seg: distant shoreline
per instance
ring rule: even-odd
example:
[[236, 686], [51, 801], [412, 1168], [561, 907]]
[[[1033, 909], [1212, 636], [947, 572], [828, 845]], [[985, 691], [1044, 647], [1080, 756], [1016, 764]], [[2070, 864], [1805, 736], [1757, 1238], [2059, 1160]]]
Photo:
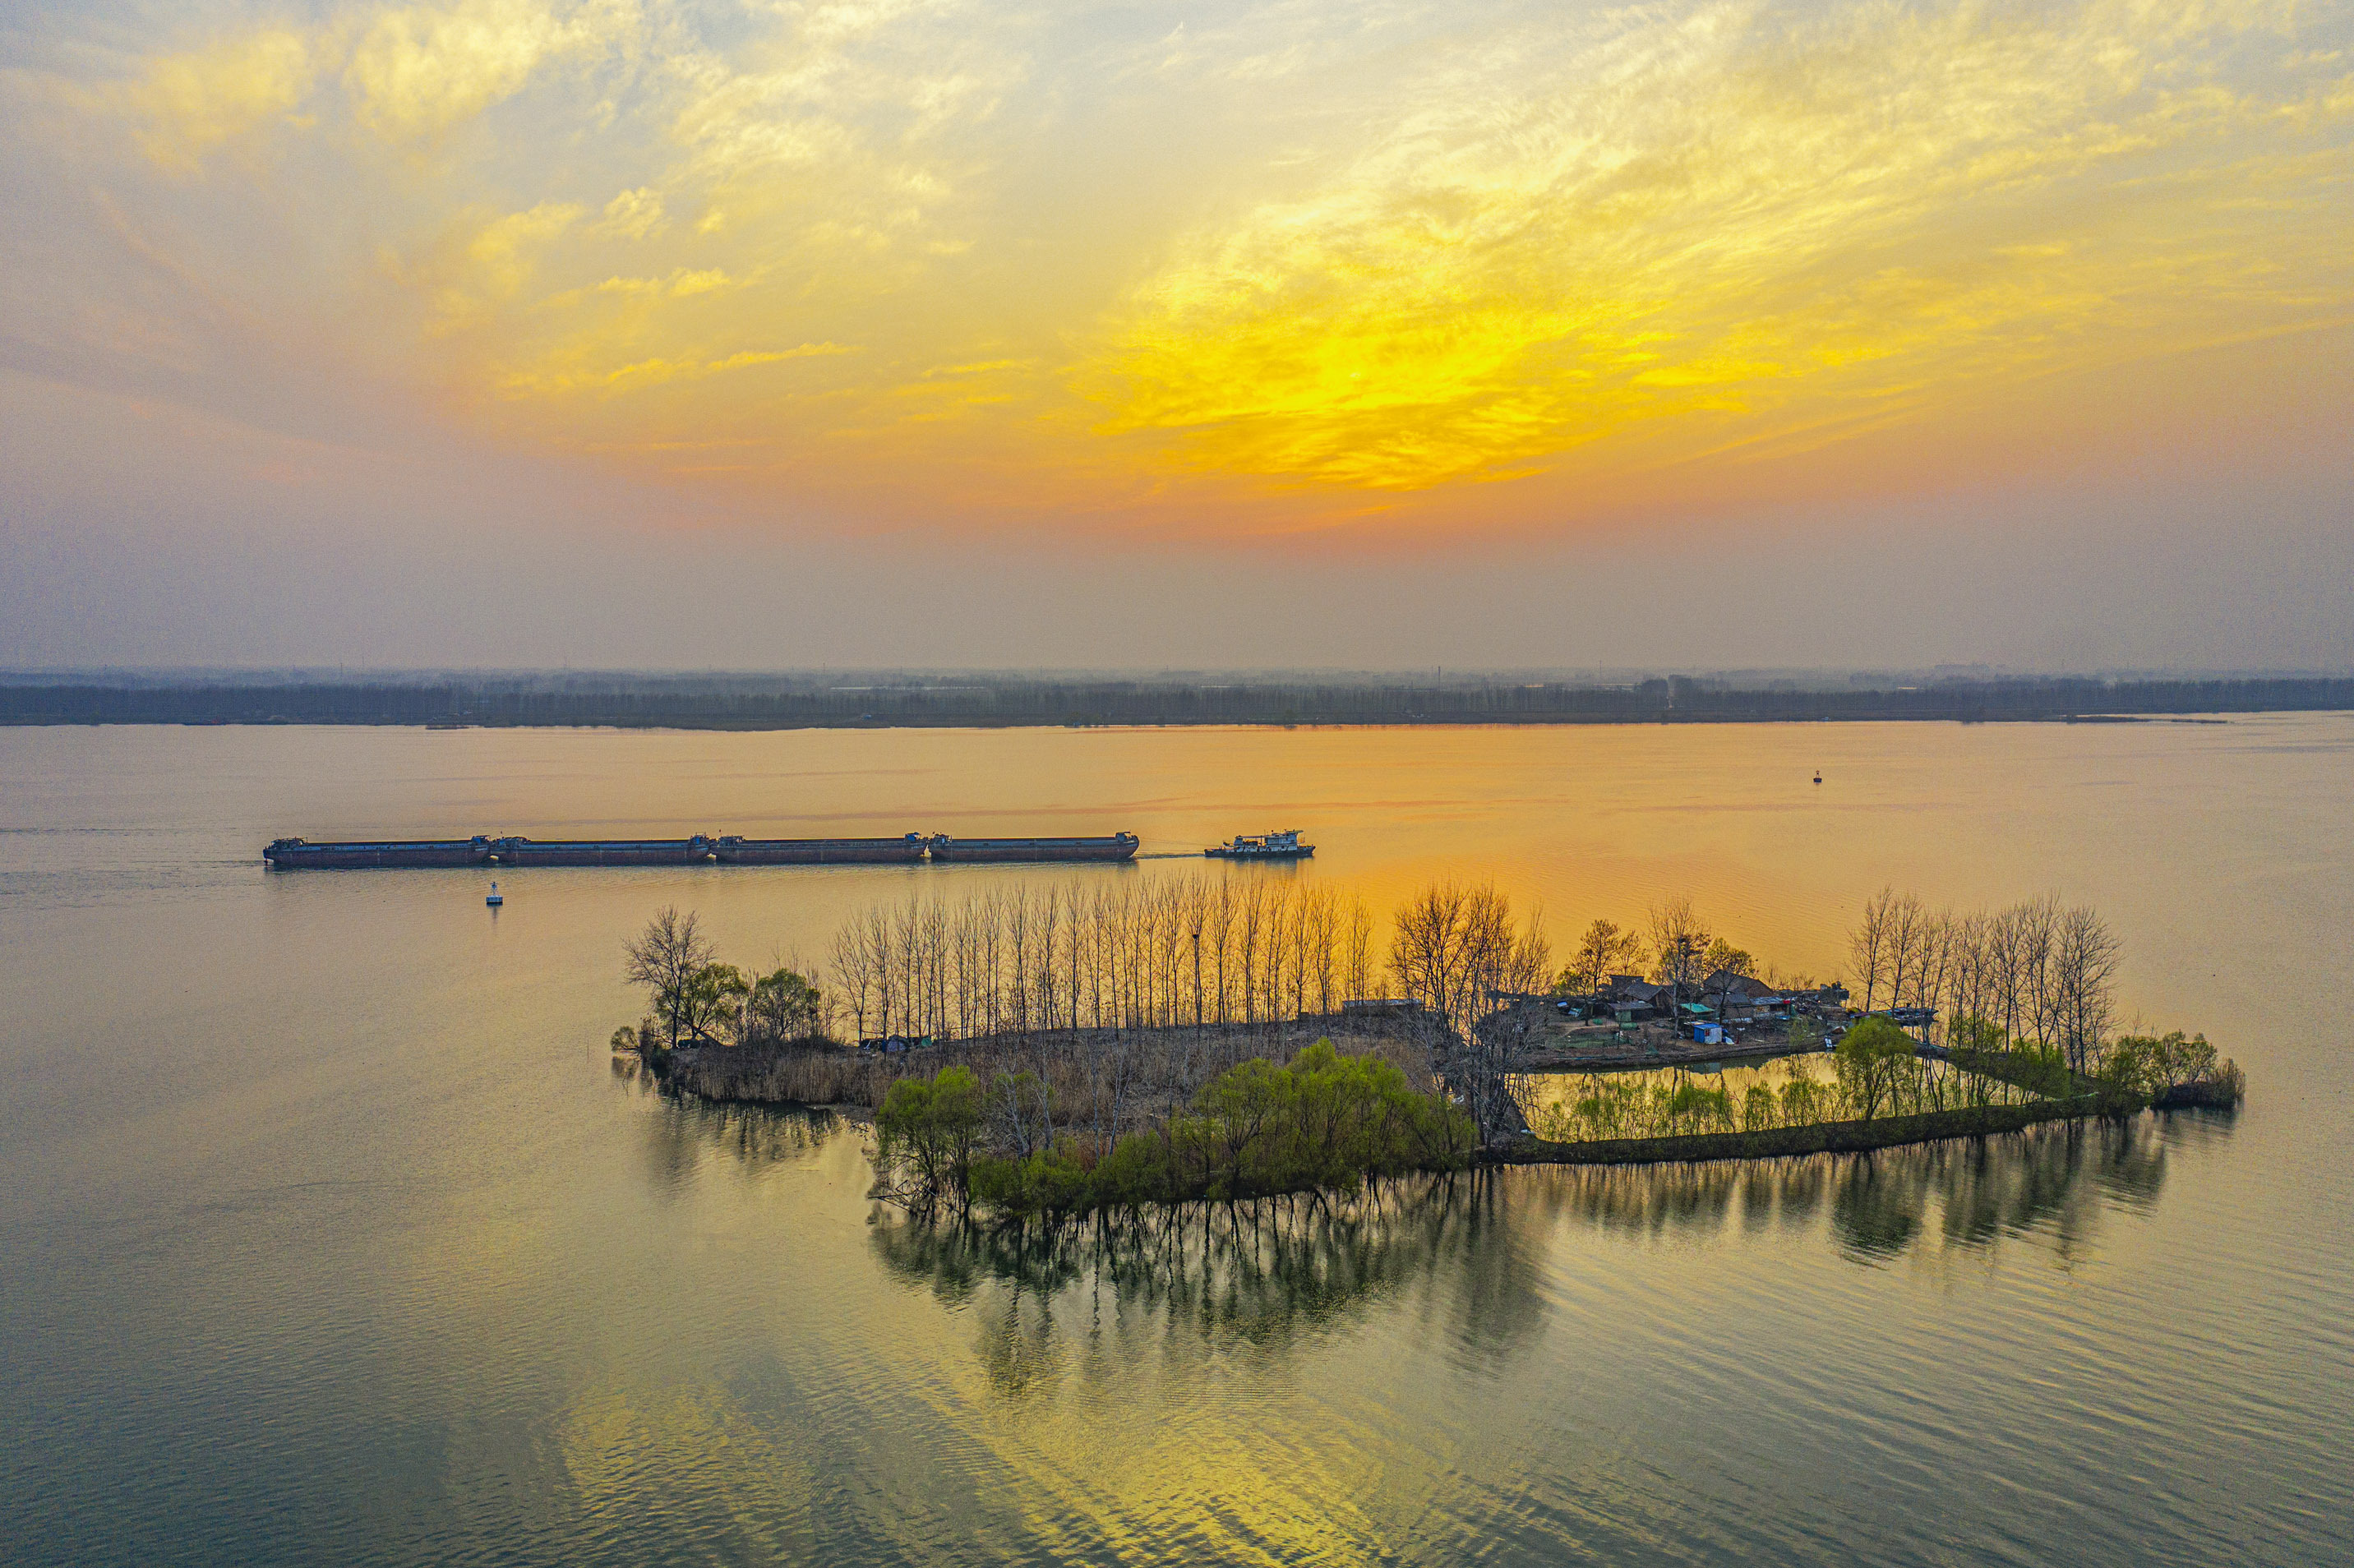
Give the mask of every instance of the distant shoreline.
[[256, 683], [228, 682], [0, 683], [0, 726], [366, 726], [455, 728], [588, 727], [742, 731], [882, 728], [1443, 726], [1865, 722], [2067, 723], [2197, 722], [2194, 715], [2354, 710], [2354, 677], [2280, 677], [2179, 681], [2022, 680], [1946, 682], [1919, 687], [1815, 688], [1787, 685], [1742, 686], [1677, 677], [1626, 685], [1268, 682], [1221, 684], [1140, 681], [1015, 679], [889, 687], [832, 687], [796, 681], [554, 679]]

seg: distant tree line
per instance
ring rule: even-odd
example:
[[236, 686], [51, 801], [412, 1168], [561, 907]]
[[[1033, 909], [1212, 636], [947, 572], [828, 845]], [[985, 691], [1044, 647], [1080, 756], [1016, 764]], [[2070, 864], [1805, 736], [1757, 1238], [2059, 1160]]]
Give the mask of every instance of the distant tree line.
[[0, 724], [292, 724], [666, 727], [757, 730], [811, 727], [991, 726], [1089, 725], [1541, 724], [1933, 720], [1993, 722], [2100, 716], [2354, 708], [2354, 677], [2113, 681], [2071, 678], [1940, 682], [1916, 687], [1810, 688], [1791, 683], [1747, 686], [1674, 676], [1620, 686], [1553, 682], [1201, 682], [983, 677], [959, 683], [838, 687], [803, 679], [711, 676], [657, 679], [610, 677], [352, 681], [76, 681], [0, 683]]

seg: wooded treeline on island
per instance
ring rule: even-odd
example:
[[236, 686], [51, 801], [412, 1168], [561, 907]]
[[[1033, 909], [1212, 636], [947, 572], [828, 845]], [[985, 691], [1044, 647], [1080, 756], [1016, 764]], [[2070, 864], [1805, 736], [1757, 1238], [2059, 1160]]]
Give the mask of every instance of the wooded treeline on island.
[[[1017, 1213], [1329, 1187], [1484, 1158], [1679, 1158], [1701, 1152], [1774, 1153], [1893, 1141], [1899, 1118], [1911, 1136], [1947, 1136], [2157, 1103], [2236, 1103], [2240, 1075], [2201, 1038], [2115, 1033], [2117, 942], [2096, 913], [2043, 898], [1988, 914], [1951, 915], [1888, 891], [1870, 901], [1850, 943], [1856, 989], [1767, 969], [1704, 924], [1687, 899], [1661, 901], [1640, 931], [1596, 918], [1558, 966], [1542, 919], [1490, 885], [1438, 881], [1392, 910], [1377, 957], [1373, 915], [1357, 895], [1322, 885], [1193, 874], [1086, 889], [1028, 882], [959, 899], [915, 897], [858, 914], [836, 933], [830, 976], [795, 961], [759, 975], [720, 961], [695, 916], [663, 909], [628, 947], [627, 977], [649, 993], [647, 1017], [614, 1035], [672, 1087], [716, 1098], [858, 1106], [875, 1113], [877, 1193], [902, 1202]], [[1709, 1055], [1776, 1058], [1812, 1052], [1830, 1071], [1735, 1096], [1716, 1082], [1575, 1075], [1580, 1090], [1531, 1115], [1532, 1017], [1560, 1035], [1543, 1049], [1670, 1068]]]

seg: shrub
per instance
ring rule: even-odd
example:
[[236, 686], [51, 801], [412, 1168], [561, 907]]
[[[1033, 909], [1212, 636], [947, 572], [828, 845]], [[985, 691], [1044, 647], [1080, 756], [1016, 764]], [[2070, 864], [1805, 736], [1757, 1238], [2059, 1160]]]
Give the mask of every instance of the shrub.
[[1034, 1091], [1004, 1075], [991, 1089], [991, 1147], [957, 1156], [954, 1139], [981, 1132], [980, 1097], [963, 1087], [944, 1096], [942, 1083], [963, 1069], [947, 1068], [930, 1084], [907, 1079], [893, 1086], [877, 1118], [879, 1188], [917, 1203], [950, 1192], [1003, 1213], [1069, 1212], [1199, 1198], [1243, 1198], [1320, 1188], [1352, 1189], [1367, 1177], [1459, 1167], [1477, 1143], [1469, 1115], [1439, 1096], [1416, 1093], [1396, 1066], [1375, 1056], [1347, 1056], [1321, 1040], [1284, 1068], [1257, 1058], [1225, 1071], [1161, 1128], [1129, 1133], [1108, 1149], [1072, 1131], [1041, 1143], [1033, 1137], [1041, 1123], [1029, 1115], [994, 1115], [1005, 1106], [1038, 1107]]
[[2125, 1036], [2111, 1044], [2103, 1060], [2101, 1076], [2105, 1082], [2126, 1092], [2155, 1098], [2179, 1085], [2209, 1081], [2218, 1071], [2217, 1053], [2202, 1034], [2187, 1038], [2179, 1029], [2162, 1036]]

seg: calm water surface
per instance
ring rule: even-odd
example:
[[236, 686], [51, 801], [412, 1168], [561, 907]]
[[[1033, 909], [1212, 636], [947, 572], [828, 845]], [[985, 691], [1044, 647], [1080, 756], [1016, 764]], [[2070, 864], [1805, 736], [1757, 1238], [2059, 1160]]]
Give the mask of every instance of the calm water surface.
[[[0, 732], [0, 1559], [12, 1563], [1521, 1562], [2313, 1563], [2354, 1558], [2354, 1108], [2344, 1016], [2354, 990], [2354, 717], [2321, 715], [2193, 725], [1416, 731], [690, 734], [140, 729]], [[1960, 906], [2049, 891], [2104, 907], [2128, 944], [2126, 1005], [2153, 1025], [2202, 1027], [2250, 1072], [2246, 1109], [1850, 1159], [1647, 1171], [1519, 1171], [1030, 1246], [917, 1227], [870, 1204], [859, 1129], [821, 1118], [668, 1104], [610, 1061], [605, 1037], [639, 1009], [617, 980], [619, 944], [659, 904], [696, 907], [738, 960], [822, 951], [843, 912], [917, 888], [978, 888], [1026, 874], [996, 869], [518, 871], [495, 917], [473, 873], [265, 874], [257, 852], [274, 834], [1140, 832], [1150, 853], [1297, 824], [1320, 846], [1307, 868], [1387, 904], [1435, 871], [1491, 875], [1568, 929], [1681, 892], [1740, 944], [1787, 968], [1833, 971], [1854, 906], [1885, 882]], [[1046, 875], [1152, 877], [1200, 868], [1165, 860]]]

